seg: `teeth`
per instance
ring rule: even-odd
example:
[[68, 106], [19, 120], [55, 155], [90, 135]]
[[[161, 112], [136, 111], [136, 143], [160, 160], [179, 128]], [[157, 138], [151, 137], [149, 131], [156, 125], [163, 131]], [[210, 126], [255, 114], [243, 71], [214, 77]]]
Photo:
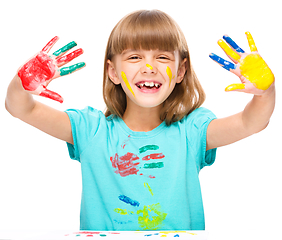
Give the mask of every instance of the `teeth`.
[[159, 83], [149, 82], [144, 82], [146, 83], [142, 83], [138, 84], [139, 87], [143, 87], [144, 85], [148, 87], [154, 87], [154, 86], [158, 88], [160, 85]]

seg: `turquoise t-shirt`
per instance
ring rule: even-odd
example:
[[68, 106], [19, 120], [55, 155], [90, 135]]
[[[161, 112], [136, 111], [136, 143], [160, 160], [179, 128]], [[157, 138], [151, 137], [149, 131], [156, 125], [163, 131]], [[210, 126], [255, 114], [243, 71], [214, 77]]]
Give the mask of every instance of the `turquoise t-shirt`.
[[204, 108], [199, 108], [181, 120], [168, 126], [164, 122], [150, 132], [137, 132], [130, 130], [121, 118], [110, 116], [106, 118], [102, 112], [89, 107], [82, 110], [70, 109], [66, 111], [70, 119], [71, 123], [74, 145], [68, 143], [68, 149], [71, 158], [81, 163], [82, 179], [82, 192], [80, 226], [81, 230], [119, 231], [152, 230], [205, 230], [204, 213], [200, 185], [198, 175], [201, 168], [213, 164], [217, 149], [206, 151], [206, 132], [210, 121], [216, 118], [212, 112]]

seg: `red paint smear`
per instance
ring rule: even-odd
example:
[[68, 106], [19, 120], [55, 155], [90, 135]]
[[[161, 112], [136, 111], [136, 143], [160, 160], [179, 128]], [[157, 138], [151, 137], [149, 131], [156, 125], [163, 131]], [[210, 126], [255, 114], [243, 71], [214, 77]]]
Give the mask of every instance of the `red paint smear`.
[[31, 91], [33, 91], [37, 89], [39, 85], [51, 79], [55, 74], [55, 65], [53, 64], [53, 60], [46, 54], [42, 52], [40, 52], [37, 56], [30, 60], [19, 70], [18, 75], [21, 78], [24, 89]]
[[67, 55], [59, 58], [56, 62], [58, 63], [56, 64], [60, 64], [69, 62], [83, 53], [83, 51], [80, 47], [80, 49], [78, 49]]
[[44, 52], [48, 52], [55, 43], [59, 38], [60, 37], [56, 36], [54, 38], [50, 40], [47, 44], [42, 50]]
[[123, 142], [123, 145], [120, 146], [124, 149], [127, 143], [130, 139], [130, 135], [128, 135], [128, 139]]
[[149, 178], [155, 178], [155, 176], [149, 175]]
[[21, 69], [19, 70], [18, 75], [20, 78], [22, 82], [23, 88], [28, 91], [34, 91], [41, 86], [46, 89], [39, 93], [40, 96], [42, 96], [58, 101], [62, 103], [63, 102], [63, 98], [58, 94], [49, 90], [44, 86], [48, 85], [45, 83], [49, 81], [54, 77], [56, 71], [56, 67], [54, 64], [52, 59], [46, 54], [42, 52], [40, 52], [37, 56], [33, 58], [23, 65]]
[[128, 153], [120, 157], [119, 157], [117, 153], [116, 153], [114, 157], [110, 157], [111, 163], [112, 161], [112, 166], [117, 169], [119, 169], [114, 172], [118, 174], [119, 174], [123, 177], [130, 175], [137, 174], [137, 172], [140, 170], [136, 169], [136, 166], [140, 164], [139, 162], [133, 162], [139, 159], [140, 158], [136, 155], [128, 152]]
[[166, 157], [161, 153], [154, 153], [156, 154], [151, 154], [144, 157], [141, 159], [147, 161], [151, 159], [160, 159]]
[[61, 103], [63, 102], [63, 98], [58, 94], [55, 92], [49, 90], [44, 87], [46, 89], [39, 94], [39, 95], [44, 97], [52, 99]]

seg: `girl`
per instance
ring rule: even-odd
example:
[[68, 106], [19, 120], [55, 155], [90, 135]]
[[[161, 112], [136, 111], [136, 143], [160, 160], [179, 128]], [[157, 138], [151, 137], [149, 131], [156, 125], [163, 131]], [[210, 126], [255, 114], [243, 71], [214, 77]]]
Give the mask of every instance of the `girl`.
[[176, 23], [166, 14], [159, 10], [134, 12], [123, 18], [114, 28], [109, 38], [105, 54], [103, 92], [107, 108], [105, 114], [91, 107], [82, 110], [72, 109], [62, 112], [51, 108], [33, 99], [31, 93], [51, 98], [62, 102], [61, 96], [45, 88], [54, 78], [71, 73], [84, 67], [84, 62], [69, 67], [59, 68], [82, 53], [81, 49], [65, 56], [63, 55], [76, 44], [73, 42], [50, 55], [47, 54], [58, 38], [52, 39], [41, 52], [21, 67], [9, 86], [6, 101], [6, 108], [13, 115], [47, 133], [67, 142], [70, 157], [81, 162], [83, 185], [81, 207], [81, 230], [205, 230], [203, 205], [198, 175], [201, 168], [214, 164], [216, 153], [216, 148], [237, 141], [260, 131], [266, 127], [274, 108], [275, 99], [274, 76], [258, 53], [249, 33], [248, 38], [252, 53], [246, 53], [241, 49], [226, 35], [225, 39], [229, 46], [222, 41], [218, 42], [235, 64], [225, 61], [212, 53], [211, 58], [228, 70], [236, 74], [242, 82], [228, 87], [227, 91], [235, 90], [254, 94], [253, 99], [241, 113], [218, 120], [212, 112], [199, 106], [204, 102], [205, 94], [193, 70], [186, 41], [182, 32]]

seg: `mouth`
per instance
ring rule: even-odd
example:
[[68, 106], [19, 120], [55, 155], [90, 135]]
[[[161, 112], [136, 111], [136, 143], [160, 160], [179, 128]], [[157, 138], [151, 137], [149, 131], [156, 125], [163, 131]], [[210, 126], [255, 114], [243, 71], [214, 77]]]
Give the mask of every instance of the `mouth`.
[[135, 84], [139, 89], [144, 90], [151, 90], [149, 89], [154, 90], [159, 89], [162, 85], [161, 83], [153, 81], [141, 81]]

